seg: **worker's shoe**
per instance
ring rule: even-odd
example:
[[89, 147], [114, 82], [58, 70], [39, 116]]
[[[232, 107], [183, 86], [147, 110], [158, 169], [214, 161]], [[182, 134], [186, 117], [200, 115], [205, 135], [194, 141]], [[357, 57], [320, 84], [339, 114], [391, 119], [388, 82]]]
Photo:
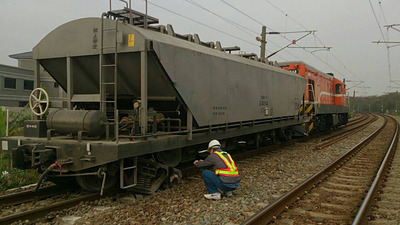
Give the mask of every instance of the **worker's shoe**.
[[233, 195], [232, 191], [226, 191], [228, 192], [223, 192], [223, 196], [229, 198], [227, 197], [232, 197]]
[[207, 194], [206, 194], [203, 196], [207, 199], [214, 200], [219, 200], [221, 199], [221, 195], [218, 191], [217, 193]]

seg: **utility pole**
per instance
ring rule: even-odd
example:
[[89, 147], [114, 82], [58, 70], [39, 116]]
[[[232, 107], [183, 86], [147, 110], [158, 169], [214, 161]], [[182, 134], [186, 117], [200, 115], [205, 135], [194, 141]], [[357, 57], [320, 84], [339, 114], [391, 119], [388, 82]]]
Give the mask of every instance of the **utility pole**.
[[355, 89], [353, 92], [353, 112], [355, 112]]
[[[261, 38], [257, 35], [256, 40], [261, 42], [261, 57], [260, 55], [261, 60], [270, 58], [271, 57], [283, 50], [287, 48], [295, 48], [310, 49], [308, 48], [317, 49], [325, 49], [329, 50], [333, 47], [325, 47], [327, 46], [319, 47], [301, 47], [303, 46], [295, 47], [289, 47], [292, 45], [297, 45], [297, 42], [310, 35], [310, 34], [314, 34], [317, 30], [298, 31], [280, 32], [273, 31], [275, 32], [266, 32], [266, 27], [264, 26], [263, 25], [262, 30]], [[267, 42], [266, 40], [266, 36], [267, 34], [272, 35], [292, 34], [296, 34], [298, 33], [306, 33], [306, 34], [294, 40], [290, 43], [276, 51], [266, 57], [265, 56], [265, 46]]]
[[265, 60], [266, 43], [266, 26], [262, 26], [261, 41], [261, 54], [260, 52], [261, 61], [264, 62]]
[[[400, 88], [399, 85], [398, 81], [396, 81], [392, 80], [391, 64], [390, 55], [390, 49], [394, 47], [400, 46], [400, 41], [382, 40], [384, 41], [379, 40], [377, 41], [372, 41], [372, 43], [380, 44], [384, 44], [385, 45], [387, 49], [388, 61], [389, 81], [389, 88], [392, 89], [392, 84], [393, 84], [397, 85], [398, 86], [393, 88]], [[392, 24], [390, 25], [386, 25], [383, 27], [387, 28], [388, 36], [389, 34], [389, 30], [391, 29], [395, 31], [400, 32], [399, 25], [400, 27], [400, 24]], [[386, 38], [384, 37], [383, 37], [384, 39]]]
[[148, 27], [148, 1], [146, 0], [145, 3], [145, 12], [144, 25], [144, 29], [147, 29]]

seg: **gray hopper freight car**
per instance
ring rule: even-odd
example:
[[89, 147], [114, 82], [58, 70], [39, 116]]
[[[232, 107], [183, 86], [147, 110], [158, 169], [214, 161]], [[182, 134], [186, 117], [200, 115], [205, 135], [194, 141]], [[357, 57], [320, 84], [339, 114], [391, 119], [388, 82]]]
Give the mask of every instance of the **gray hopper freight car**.
[[[75, 20], [60, 26], [43, 38], [32, 50], [36, 66], [35, 79], [38, 87], [40, 65], [67, 91], [67, 110], [51, 110], [45, 122], [44, 115], [33, 121], [26, 121], [24, 136], [2, 138], [2, 150], [12, 155], [14, 166], [23, 169], [36, 168], [41, 172], [45, 171], [49, 179], [59, 183], [74, 178], [85, 190], [98, 191], [115, 186], [118, 181], [121, 188], [134, 188], [138, 192], [152, 193], [163, 183], [179, 177], [179, 170], [175, 169], [177, 165], [195, 159], [198, 150], [204, 149], [205, 143], [212, 139], [222, 140], [224, 147], [229, 150], [237, 147], [238, 142], [257, 146], [278, 136], [290, 137], [294, 127], [306, 121], [307, 117], [299, 114], [306, 82], [304, 78], [259, 60], [255, 55], [230, 54], [239, 47], [223, 48], [220, 43], [202, 42], [197, 35], [182, 35], [175, 33], [172, 26], [149, 25], [158, 22], [156, 18], [148, 17], [148, 28], [144, 29], [144, 15], [127, 8], [103, 14], [102, 18], [87, 18]], [[45, 101], [38, 101], [43, 94], [32, 92], [31, 105], [38, 115], [44, 114], [42, 107]]]

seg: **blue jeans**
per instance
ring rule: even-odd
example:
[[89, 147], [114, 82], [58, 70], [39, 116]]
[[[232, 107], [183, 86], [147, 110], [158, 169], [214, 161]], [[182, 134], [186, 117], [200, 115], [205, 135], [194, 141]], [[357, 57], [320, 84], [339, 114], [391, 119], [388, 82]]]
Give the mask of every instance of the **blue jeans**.
[[221, 182], [219, 178], [213, 171], [205, 169], [204, 171], [203, 169], [202, 175], [205, 185], [208, 191], [208, 193], [212, 194], [213, 193], [217, 193], [219, 188], [223, 192], [231, 191], [235, 190], [240, 184], [240, 182], [233, 184], [228, 184]]

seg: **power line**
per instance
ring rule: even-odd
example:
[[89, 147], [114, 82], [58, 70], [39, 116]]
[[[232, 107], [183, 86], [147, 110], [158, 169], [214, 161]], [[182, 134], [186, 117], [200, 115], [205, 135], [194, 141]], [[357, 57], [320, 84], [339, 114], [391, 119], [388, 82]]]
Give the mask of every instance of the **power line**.
[[284, 15], [296, 23], [304, 29], [308, 30], [308, 27], [307, 29], [304, 25], [297, 21], [282, 10], [278, 7], [269, 1], [267, 0], [263, 0], [265, 1], [279, 11]]
[[[198, 24], [199, 24], [208, 28], [224, 34], [234, 38], [245, 42], [254, 46], [260, 47], [259, 46], [255, 44], [241, 38], [236, 37], [226, 32], [222, 31], [203, 23], [178, 13], [166, 8], [151, 2], [149, 2], [149, 4], [179, 16]], [[243, 27], [243, 26], [233, 21], [223, 17], [207, 9], [199, 4], [194, 2], [191, 0], [188, 1], [186, 0], [185, 1], [203, 9], [225, 21], [237, 27]], [[263, 25], [261, 22], [252, 17], [248, 15], [244, 12], [238, 9], [232, 5], [223, 0], [220, 0], [224, 3], [242, 14], [247, 17], [261, 25]], [[304, 50], [312, 55], [320, 61], [340, 74], [346, 76], [331, 65], [322, 59], [311, 52], [304, 49], [302, 50]], [[288, 51], [284, 51], [296, 58], [300, 60], [302, 60], [300, 58]], [[249, 29], [247, 29], [247, 30], [258, 35], [257, 33]], [[279, 35], [289, 41], [292, 41], [287, 38], [281, 35]], [[276, 57], [278, 57], [286, 61], [288, 61], [287, 60], [279, 56]], [[320, 42], [320, 43], [324, 45], [321, 40], [320, 41], [318, 37], [317, 38]], [[274, 30], [268, 27], [266, 27], [272, 31], [274, 31]], [[340, 61], [336, 56], [335, 58], [340, 62]], [[272, 43], [278, 46], [278, 45], [272, 42], [270, 43]], [[249, 33], [245, 32], [246, 33], [250, 35]], [[304, 25], [301, 26], [305, 27]], [[295, 45], [299, 46], [298, 44]], [[343, 68], [347, 69], [346, 67]], [[241, 30], [244, 32], [242, 29]]]
[[233, 36], [232, 35], [228, 33], [210, 26], [201, 22], [200, 22], [188, 17], [173, 11], [161, 6], [156, 4], [149, 1], [148, 2], [148, 3], [154, 6], [169, 12], [184, 18], [193, 22], [201, 25], [218, 32], [226, 35], [233, 38], [240, 40], [249, 44], [252, 45], [259, 47], [259, 46], [253, 43], [241, 38]]
[[[261, 22], [248, 15], [242, 11], [238, 9], [232, 5], [228, 3], [224, 0], [220, 0], [224, 3], [230, 7], [234, 9], [247, 17], [261, 25], [264, 25]], [[331, 68], [335, 71], [344, 76], [346, 76], [345, 75], [329, 64], [322, 59], [311, 52], [304, 49], [303, 50], [309, 53], [319, 60], [320, 61], [325, 64]], [[289, 41], [290, 41], [289, 39], [281, 35], [280, 36], [282, 37]], [[273, 31], [274, 31], [273, 29], [266, 27], [269, 29]], [[279, 11], [283, 12], [282, 10]], [[276, 5], [275, 8], [277, 8]], [[286, 15], [285, 12], [284, 14]]]
[[[370, 6], [373, 13], [378, 26], [378, 28], [382, 36], [383, 40], [387, 41], [386, 40], [383, 33], [381, 29], [381, 27], [379, 23], [378, 19], [372, 4], [371, 1], [372, 0], [369, 0]], [[387, 44], [386, 45], [387, 47]]]
[[[252, 37], [254, 37], [253, 35], [248, 32], [243, 31], [244, 28], [249, 31], [258, 36], [260, 34], [248, 28], [237, 23], [214, 12], [197, 3], [192, 0], [183, 0], [202, 9], [214, 15], [228, 23], [234, 26]], [[278, 47], [280, 47], [279, 45], [271, 41], [269, 41], [269, 42]], [[277, 56], [280, 58], [286, 61], [289, 61], [280, 56]], [[292, 55], [295, 57], [298, 57], [294, 55]], [[239, 29], [242, 28], [243, 28], [243, 29]]]
[[388, 24], [382, 7], [381, 1], [379, 1], [379, 4], [382, 15], [386, 25], [387, 24]]
[[[377, 17], [375, 11], [371, 2], [371, 0], [369, 0], [370, 6], [374, 15], [376, 21], [380, 32], [384, 41], [382, 42], [386, 45], [387, 53], [388, 70], [389, 80], [389, 88], [392, 88], [391, 84], [393, 83], [397, 84], [392, 79], [391, 66], [390, 47], [388, 43], [389, 33], [389, 26], [387, 29], [387, 40], [384, 35]], [[381, 2], [380, 0], [379, 3], [379, 4], [382, 15], [386, 24], [387, 24], [386, 17], [385, 17]]]
[[[305, 25], [301, 24], [301, 23], [290, 16], [285, 12], [277, 6], [269, 1], [270, 0], [263, 0], [269, 4], [281, 13], [290, 19], [303, 28], [307, 30], [310, 30]], [[331, 52], [329, 52], [343, 67], [346, 70], [353, 76], [356, 78], [358, 77], [349, 69], [346, 66], [338, 57]], [[307, 51], [317, 58], [325, 64], [332, 68], [333, 68], [332, 66], [317, 56], [312, 53], [314, 52], [311, 52]], [[326, 46], [318, 36], [314, 33], [313, 32], [314, 37], [319, 41], [319, 43], [325, 47]], [[341, 74], [346, 77], [343, 73], [339, 72]], [[336, 69], [333, 70], [337, 71]]]
[[250, 35], [253, 35], [247, 32], [242, 30], [243, 29], [244, 29], [256, 35], [260, 35], [256, 32], [255, 32], [252, 30], [233, 21], [222, 16], [221, 16], [214, 12], [197, 3], [192, 0], [183, 0], [208, 12], [221, 19], [235, 26], [244, 32]]
[[[265, 25], [256, 19], [250, 16], [244, 12], [239, 9], [228, 3], [224, 0], [219, 0], [222, 2], [238, 12], [250, 19], [254, 21], [262, 26], [266, 26], [266, 28], [267, 28], [272, 31], [275, 32], [277, 32], [271, 28]], [[285, 39], [286, 39], [286, 40], [291, 42], [293, 40], [290, 40], [284, 36], [280, 34], [278, 35], [282, 37]], [[301, 60], [301, 59], [288, 51], [286, 52], [298, 59]], [[298, 46], [300, 45], [295, 44]]]
[[[252, 45], [255, 46], [259, 47], [259, 46], [253, 43], [246, 40], [232, 35], [228, 33], [210, 26], [201, 22], [200, 22], [188, 17], [173, 11], [161, 6], [156, 4], [149, 1], [148, 0], [148, 4], [150, 4], [154, 6], [164, 10], [168, 12], [172, 13], [186, 19], [198, 24], [199, 24], [213, 30], [226, 35], [233, 38], [237, 39]], [[288, 61], [282, 57], [278, 56], [280, 58], [286, 61]]]
[[[223, 0], [220, 0], [224, 3], [238, 12], [252, 20], [259, 24], [259, 25], [264, 26], [265, 26], [264, 24], [250, 16], [239, 9], [230, 4]], [[273, 31], [273, 29], [272, 29], [267, 26], [265, 27], [268, 28], [268, 29]]]

